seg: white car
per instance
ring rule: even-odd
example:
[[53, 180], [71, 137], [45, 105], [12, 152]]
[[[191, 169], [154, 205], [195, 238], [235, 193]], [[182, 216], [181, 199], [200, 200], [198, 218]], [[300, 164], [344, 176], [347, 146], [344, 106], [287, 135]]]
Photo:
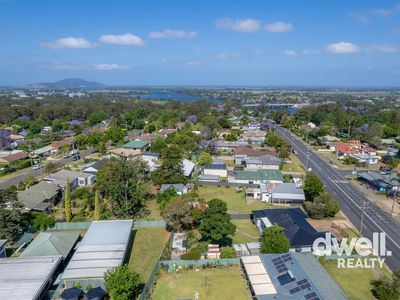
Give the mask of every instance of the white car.
[[34, 165], [32, 169], [34, 170], [38, 170], [44, 167], [41, 165], [35, 165], [35, 167]]

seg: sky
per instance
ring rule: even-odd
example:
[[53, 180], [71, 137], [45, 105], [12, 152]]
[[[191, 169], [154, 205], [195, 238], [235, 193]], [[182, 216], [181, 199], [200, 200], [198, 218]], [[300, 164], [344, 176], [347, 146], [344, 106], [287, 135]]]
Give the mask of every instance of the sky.
[[356, 0], [306, 1], [198, 0], [148, 0], [144, 1], [98, 0], [0, 0], [0, 85], [29, 84], [77, 77], [112, 85], [166, 85], [183, 86], [187, 85], [230, 86], [362, 86], [400, 87], [400, 1]]

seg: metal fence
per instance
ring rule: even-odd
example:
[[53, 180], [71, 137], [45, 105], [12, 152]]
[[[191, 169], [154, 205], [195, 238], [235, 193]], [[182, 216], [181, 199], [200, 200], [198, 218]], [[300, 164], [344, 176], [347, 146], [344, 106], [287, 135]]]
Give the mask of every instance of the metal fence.
[[149, 299], [150, 296], [151, 288], [155, 282], [156, 281], [156, 277], [160, 269], [160, 259], [165, 256], [165, 255], [168, 250], [173, 238], [173, 234], [171, 234], [167, 242], [166, 243], [162, 253], [159, 258], [155, 264], [151, 273], [143, 289], [141, 294], [138, 299], [141, 300]]
[[[53, 226], [49, 226], [48, 230], [87, 230], [92, 222], [56, 222]], [[165, 228], [166, 224], [164, 220], [139, 220], [133, 222], [133, 229], [148, 228], [158, 227]]]
[[240, 258], [231, 258], [229, 259], [211, 259], [189, 260], [165, 260], [159, 261], [160, 268], [161, 267], [173, 266], [192, 267], [215, 266], [231, 266], [240, 264]]

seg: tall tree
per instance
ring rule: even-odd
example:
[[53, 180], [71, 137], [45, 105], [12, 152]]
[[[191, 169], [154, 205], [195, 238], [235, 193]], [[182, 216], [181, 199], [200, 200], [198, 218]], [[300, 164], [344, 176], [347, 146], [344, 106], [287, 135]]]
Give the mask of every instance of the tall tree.
[[233, 234], [234, 234], [236, 230], [236, 226], [231, 222], [231, 218], [227, 211], [227, 206], [225, 202], [220, 199], [213, 199], [208, 202], [208, 208], [204, 214], [199, 228], [203, 239], [211, 242], [216, 243], [223, 245], [229, 244], [231, 242], [228, 237]]
[[11, 189], [7, 189], [5, 190], [0, 190], [0, 239], [7, 239], [11, 241], [15, 241], [18, 237], [19, 238], [23, 231], [22, 224], [22, 212], [23, 206], [18, 199], [16, 190]]
[[304, 181], [304, 185], [303, 187], [307, 200], [312, 200], [324, 191], [323, 183], [322, 182], [317, 175], [313, 172], [307, 172], [306, 178]]
[[290, 243], [287, 237], [285, 236], [283, 228], [275, 224], [269, 227], [264, 230], [260, 239], [261, 247], [261, 253], [285, 253], [289, 251], [290, 247]]
[[100, 199], [99, 192], [97, 189], [95, 192], [95, 199], [94, 212], [94, 216], [95, 220], [100, 220], [101, 209], [100, 206]]
[[184, 175], [183, 169], [182, 158], [182, 150], [176, 145], [171, 145], [162, 151], [161, 155], [162, 161], [161, 166], [156, 169], [152, 174], [152, 179], [155, 184], [172, 183], [172, 184], [179, 183], [186, 183], [187, 179]]
[[162, 213], [162, 215], [167, 225], [167, 229], [170, 231], [177, 232], [190, 229], [194, 226], [195, 220], [192, 214], [192, 208], [190, 204], [186, 201], [181, 198], [176, 197], [171, 200], [165, 207]]
[[136, 299], [139, 295], [143, 286], [141, 278], [139, 274], [133, 271], [126, 265], [121, 265], [123, 266], [118, 266], [106, 272], [104, 278], [105, 282], [105, 286], [107, 293], [111, 296], [113, 300], [127, 300]]
[[65, 189], [65, 199], [64, 197], [65, 213], [66, 221], [69, 222], [71, 221], [72, 217], [71, 207], [70, 190], [70, 181], [69, 177], [67, 177]]
[[145, 184], [148, 180], [148, 176], [146, 170], [148, 167], [147, 163], [139, 159], [132, 160], [122, 159], [111, 160], [104, 168], [102, 168], [98, 173], [97, 187], [102, 194], [111, 200], [111, 208], [114, 215], [124, 218], [134, 218], [140, 213], [143, 207], [143, 200], [147, 194], [147, 190]]

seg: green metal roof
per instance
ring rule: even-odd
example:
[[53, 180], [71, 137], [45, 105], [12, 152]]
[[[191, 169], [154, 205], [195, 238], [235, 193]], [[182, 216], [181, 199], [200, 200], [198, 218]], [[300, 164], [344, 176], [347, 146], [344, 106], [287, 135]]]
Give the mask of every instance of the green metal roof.
[[20, 256], [24, 257], [39, 256], [45, 256], [62, 255], [64, 258], [67, 257], [79, 238], [80, 232], [78, 231], [59, 231], [55, 232], [41, 232], [29, 245], [22, 253]]
[[33, 151], [35, 154], [39, 155], [49, 152], [53, 150], [53, 148], [49, 146], [45, 146], [45, 147], [40, 148]]
[[123, 148], [134, 149], [141, 149], [146, 146], [150, 144], [150, 142], [146, 141], [136, 140], [128, 142], [124, 146], [123, 144]]
[[235, 177], [237, 181], [238, 180], [253, 180], [268, 181], [272, 180], [277, 181], [284, 181], [283, 175], [282, 175], [281, 171], [272, 169], [259, 169], [261, 170], [253, 171], [238, 171]]

